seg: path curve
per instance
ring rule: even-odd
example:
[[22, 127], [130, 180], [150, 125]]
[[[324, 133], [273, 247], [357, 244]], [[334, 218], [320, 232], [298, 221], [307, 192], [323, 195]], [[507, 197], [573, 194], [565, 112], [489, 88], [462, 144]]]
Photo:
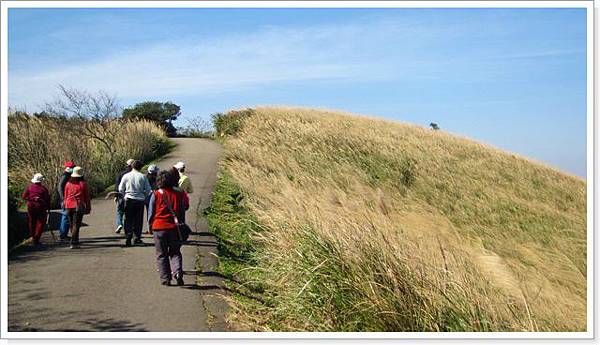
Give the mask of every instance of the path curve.
[[177, 148], [156, 164], [164, 170], [180, 160], [186, 161], [186, 170], [193, 184], [194, 193], [190, 194], [190, 207], [186, 219], [195, 232], [190, 238], [190, 243], [182, 247], [186, 285], [182, 287], [161, 285], [156, 269], [152, 236], [144, 234], [145, 246], [124, 247], [124, 237], [114, 233], [115, 205], [113, 201], [99, 198], [92, 201], [92, 214], [84, 217], [85, 226], [80, 229], [81, 249], [72, 250], [66, 245], [53, 244], [49, 234], [45, 233], [43, 238], [48, 244], [44, 250], [26, 250], [10, 257], [8, 268], [8, 332], [21, 331], [220, 331], [228, 330], [224, 318], [227, 306], [222, 293], [223, 289], [222, 279], [214, 272], [218, 264], [216, 256], [216, 239], [209, 231], [205, 219], [197, 216], [195, 211], [208, 207], [216, 178], [217, 164], [221, 151], [220, 145], [208, 139], [176, 138]]

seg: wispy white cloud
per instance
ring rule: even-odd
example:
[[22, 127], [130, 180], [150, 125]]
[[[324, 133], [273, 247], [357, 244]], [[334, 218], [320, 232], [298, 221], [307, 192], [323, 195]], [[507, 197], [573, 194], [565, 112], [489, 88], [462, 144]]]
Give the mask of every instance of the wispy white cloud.
[[173, 43], [159, 43], [134, 49], [109, 56], [97, 61], [86, 61], [76, 65], [63, 66], [48, 70], [9, 73], [9, 99], [11, 104], [34, 106], [49, 98], [58, 84], [90, 90], [103, 89], [117, 94], [121, 97], [143, 97], [221, 93], [249, 87], [260, 87], [277, 82], [316, 80], [372, 80], [389, 76], [390, 58], [381, 52], [386, 40], [401, 33], [398, 25], [382, 22], [375, 25], [328, 26], [296, 29], [268, 27], [256, 32], [211, 39], [199, 38], [189, 38]]
[[[484, 25], [479, 22], [432, 26], [424, 22], [391, 20], [387, 17], [372, 20], [343, 25], [327, 25], [291, 28], [287, 27], [265, 26], [256, 31], [212, 37], [187, 37], [174, 41], [136, 47], [92, 61], [83, 61], [79, 64], [58, 66], [51, 69], [9, 71], [9, 103], [13, 106], [26, 106], [30, 109], [51, 98], [58, 84], [92, 91], [101, 89], [125, 98], [134, 98], [207, 95], [238, 91], [250, 88], [264, 88], [286, 82], [298, 82], [312, 80], [345, 82], [358, 80], [364, 82], [389, 79], [405, 81], [418, 80], [497, 80], [506, 74], [506, 69], [497, 66], [507, 59], [532, 59], [573, 53], [572, 51], [548, 50], [520, 52], [516, 55], [499, 47], [490, 51], [481, 51], [466, 41]], [[69, 36], [68, 31], [62, 30], [49, 36]], [[457, 51], [453, 45], [453, 40], [464, 49]]]

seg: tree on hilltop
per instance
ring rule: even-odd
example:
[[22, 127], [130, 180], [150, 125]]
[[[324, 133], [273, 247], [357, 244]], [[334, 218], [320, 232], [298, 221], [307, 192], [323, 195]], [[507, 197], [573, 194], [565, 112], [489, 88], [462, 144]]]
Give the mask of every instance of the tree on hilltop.
[[172, 121], [176, 120], [181, 113], [179, 105], [169, 102], [146, 101], [141, 103], [136, 104], [132, 107], [123, 110], [123, 119], [145, 119], [156, 123], [164, 129], [168, 136], [174, 136], [176, 133], [176, 129], [172, 123]]

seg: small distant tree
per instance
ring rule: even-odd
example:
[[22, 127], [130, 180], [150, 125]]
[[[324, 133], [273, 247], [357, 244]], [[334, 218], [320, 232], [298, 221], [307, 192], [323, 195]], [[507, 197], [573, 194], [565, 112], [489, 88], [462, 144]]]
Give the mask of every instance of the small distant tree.
[[186, 127], [178, 127], [178, 135], [189, 137], [211, 137], [213, 133], [212, 132], [211, 124], [208, 120], [198, 116], [196, 117], [186, 119]]
[[430, 127], [434, 130], [438, 130], [440, 129], [438, 125], [435, 123], [430, 123]]
[[177, 119], [180, 114], [181, 116], [180, 106], [170, 102], [147, 101], [134, 105], [133, 107], [124, 109], [123, 114], [123, 119], [145, 119], [156, 123], [164, 129], [168, 136], [175, 136], [177, 131], [172, 122]]

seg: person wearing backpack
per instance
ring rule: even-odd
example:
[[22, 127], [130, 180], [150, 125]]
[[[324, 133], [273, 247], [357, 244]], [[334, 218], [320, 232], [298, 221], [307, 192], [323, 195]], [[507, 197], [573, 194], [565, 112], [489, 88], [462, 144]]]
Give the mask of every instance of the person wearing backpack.
[[157, 184], [158, 190], [152, 192], [149, 204], [148, 215], [148, 223], [150, 231], [153, 235], [155, 247], [157, 263], [161, 284], [167, 286], [171, 285], [172, 278], [175, 278], [177, 285], [180, 286], [184, 285], [183, 276], [183, 260], [180, 249], [182, 244], [181, 232], [178, 226], [178, 220], [189, 206], [189, 204], [182, 191], [175, 189], [179, 176], [175, 175], [168, 171], [161, 171], [157, 177]]
[[78, 166], [74, 167], [74, 168], [70, 178], [65, 187], [64, 198], [65, 196], [64, 206], [67, 211], [71, 232], [71, 249], [75, 249], [79, 248], [79, 232], [84, 215], [91, 213], [91, 199], [89, 190], [86, 182], [83, 176], [83, 169]]
[[30, 184], [23, 193], [22, 197], [27, 203], [27, 210], [29, 231], [33, 241], [33, 245], [37, 246], [41, 245], [40, 239], [46, 223], [47, 222], [48, 212], [50, 205], [50, 196], [47, 188], [42, 185], [43, 180], [45, 179], [43, 175], [37, 172], [33, 177]]

